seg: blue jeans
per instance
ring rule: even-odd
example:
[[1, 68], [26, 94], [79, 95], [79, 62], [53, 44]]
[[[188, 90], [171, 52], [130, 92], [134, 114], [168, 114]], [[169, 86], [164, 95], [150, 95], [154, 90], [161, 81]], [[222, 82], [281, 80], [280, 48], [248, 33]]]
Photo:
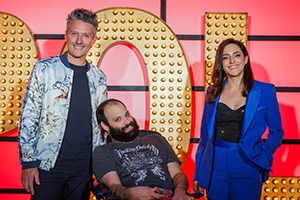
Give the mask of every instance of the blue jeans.
[[208, 200], [259, 200], [261, 195], [261, 190], [263, 182], [261, 173], [259, 167], [249, 160], [241, 149], [238, 143], [232, 143], [219, 140], [215, 140], [214, 158], [214, 162], [213, 167], [210, 187], [207, 191]]

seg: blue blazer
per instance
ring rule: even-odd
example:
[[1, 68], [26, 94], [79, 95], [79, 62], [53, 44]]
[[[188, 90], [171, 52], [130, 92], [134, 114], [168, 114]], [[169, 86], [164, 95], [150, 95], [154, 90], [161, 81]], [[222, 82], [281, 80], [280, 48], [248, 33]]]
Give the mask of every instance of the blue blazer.
[[[275, 85], [255, 81], [253, 87], [249, 93], [247, 98], [243, 122], [240, 141], [239, 143], [241, 148], [248, 158], [262, 169], [264, 182], [268, 179], [273, 161], [273, 154], [277, 148], [281, 145], [282, 138], [284, 133], [282, 129], [280, 112], [276, 96]], [[209, 188], [213, 162], [214, 146], [214, 136], [216, 109], [220, 98], [220, 94], [213, 104], [205, 104], [202, 121], [200, 141], [196, 155], [196, 165], [194, 181], [198, 181], [200, 187], [207, 189]], [[268, 126], [269, 129], [268, 138], [264, 144], [261, 138]]]

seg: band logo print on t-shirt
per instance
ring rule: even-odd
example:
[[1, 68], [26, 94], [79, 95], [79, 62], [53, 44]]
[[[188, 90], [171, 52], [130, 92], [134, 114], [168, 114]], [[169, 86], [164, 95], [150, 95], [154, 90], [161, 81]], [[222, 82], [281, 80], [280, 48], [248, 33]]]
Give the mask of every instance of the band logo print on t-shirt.
[[138, 185], [139, 182], [144, 180], [148, 175], [153, 176], [151, 175], [158, 176], [161, 180], [166, 181], [165, 173], [162, 169], [161, 164], [163, 163], [162, 159], [158, 156], [159, 154], [159, 150], [153, 145], [147, 144], [149, 145], [138, 145], [132, 148], [128, 148], [120, 150], [116, 149], [115, 150], [115, 151], [121, 160], [122, 166], [122, 167], [128, 171], [135, 180], [135, 184]]

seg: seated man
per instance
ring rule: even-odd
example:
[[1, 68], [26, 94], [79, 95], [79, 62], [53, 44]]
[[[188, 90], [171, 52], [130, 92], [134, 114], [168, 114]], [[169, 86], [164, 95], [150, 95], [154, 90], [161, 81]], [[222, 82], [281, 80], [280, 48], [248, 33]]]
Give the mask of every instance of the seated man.
[[99, 126], [107, 133], [112, 141], [107, 144], [97, 147], [94, 152], [93, 167], [94, 173], [98, 182], [101, 182], [108, 186], [114, 196], [118, 196], [122, 199], [133, 199], [137, 200], [158, 199], [192, 199], [194, 198], [186, 195], [187, 183], [186, 177], [180, 167], [180, 162], [167, 141], [158, 133], [150, 131], [140, 131], [135, 119], [131, 116], [125, 105], [121, 101], [114, 99], [108, 99], [100, 104], [96, 111], [97, 119]]

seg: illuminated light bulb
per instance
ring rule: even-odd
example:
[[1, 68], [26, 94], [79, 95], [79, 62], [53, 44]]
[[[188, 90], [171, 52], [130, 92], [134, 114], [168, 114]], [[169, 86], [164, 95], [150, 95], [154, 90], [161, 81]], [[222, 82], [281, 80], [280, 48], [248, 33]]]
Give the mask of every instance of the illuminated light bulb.
[[156, 119], [153, 119], [151, 122], [154, 124], [157, 122]]
[[151, 97], [154, 99], [158, 98], [157, 97], [157, 95], [155, 94]]
[[154, 109], [152, 112], [153, 115], [156, 115], [157, 113], [156, 109], [155, 111]]
[[160, 132], [164, 132], [166, 130], [163, 128], [164, 127], [160, 128]]
[[162, 110], [160, 113], [161, 116], [164, 116], [165, 114], [164, 110], [163, 112]]
[[165, 122], [164, 118], [163, 120], [162, 118], [160, 121], [161, 124], [164, 124]]
[[134, 29], [131, 25], [128, 29], [129, 31], [133, 31]]
[[[171, 137], [170, 135], [168, 138], [169, 141], [172, 141], [173, 139], [172, 135]], [[169, 128], [169, 132], [173, 132], [173, 129], [171, 128]]]
[[[171, 94], [167, 97], [170, 99], [173, 99], [174, 96]], [[170, 88], [171, 88], [171, 87], [170, 86]], [[173, 89], [172, 88], [172, 90], [173, 90]]]
[[177, 148], [179, 150], [183, 149], [182, 148], [182, 146], [181, 145], [177, 145], [176, 149]]
[[182, 133], [182, 129], [181, 128], [177, 128], [177, 130], [175, 130], [179, 133]]
[[190, 116], [191, 114], [191, 112], [189, 111], [187, 111], [185, 112], [186, 116]]
[[208, 14], [207, 17], [209, 19], [210, 19], [214, 16], [212, 14]]
[[152, 70], [152, 71], [155, 75], [158, 71], [156, 68]]

